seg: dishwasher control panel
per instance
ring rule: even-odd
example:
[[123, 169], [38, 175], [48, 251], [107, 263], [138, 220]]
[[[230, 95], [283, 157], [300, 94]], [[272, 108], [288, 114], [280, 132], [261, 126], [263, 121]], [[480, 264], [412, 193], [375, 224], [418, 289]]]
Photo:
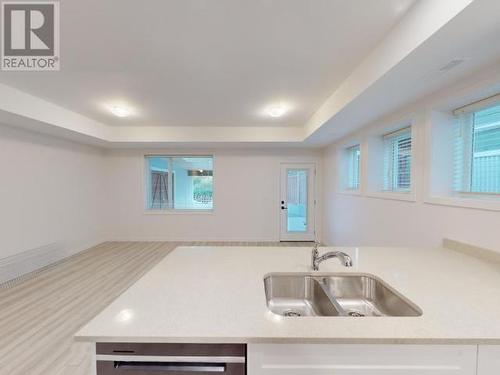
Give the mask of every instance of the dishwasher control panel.
[[246, 344], [227, 344], [165, 343], [96, 343], [96, 359], [97, 375], [187, 375], [191, 373], [195, 375], [205, 375], [217, 373], [224, 375], [246, 375]]

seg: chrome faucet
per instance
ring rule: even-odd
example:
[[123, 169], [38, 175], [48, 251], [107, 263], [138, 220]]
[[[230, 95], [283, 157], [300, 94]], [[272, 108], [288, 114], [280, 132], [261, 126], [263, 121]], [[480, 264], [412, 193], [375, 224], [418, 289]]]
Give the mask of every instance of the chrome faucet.
[[352, 260], [350, 256], [343, 252], [337, 251], [328, 252], [319, 257], [318, 245], [320, 245], [316, 242], [312, 250], [311, 257], [312, 268], [315, 272], [319, 270], [319, 264], [324, 261], [331, 258], [338, 258], [345, 267], [352, 267]]

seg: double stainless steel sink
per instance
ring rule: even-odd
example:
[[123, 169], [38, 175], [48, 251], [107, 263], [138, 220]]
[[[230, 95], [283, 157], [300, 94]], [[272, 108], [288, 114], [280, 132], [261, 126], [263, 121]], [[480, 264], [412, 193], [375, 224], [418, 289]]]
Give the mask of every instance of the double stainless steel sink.
[[267, 275], [264, 280], [265, 291], [268, 309], [276, 314], [289, 317], [314, 316], [324, 316], [331, 317], [340, 316], [363, 317], [374, 317], [391, 316], [398, 317], [423, 315], [420, 308], [375, 276], [368, 274], [285, 274], [277, 273]]

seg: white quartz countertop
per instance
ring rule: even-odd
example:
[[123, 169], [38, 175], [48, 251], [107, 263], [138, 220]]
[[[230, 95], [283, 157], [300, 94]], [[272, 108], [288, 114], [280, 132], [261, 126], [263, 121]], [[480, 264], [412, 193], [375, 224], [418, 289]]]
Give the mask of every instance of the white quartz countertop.
[[320, 264], [320, 272], [369, 273], [379, 277], [422, 309], [423, 315], [419, 317], [281, 317], [267, 310], [263, 279], [265, 275], [275, 272], [310, 272], [310, 248], [282, 247], [178, 247], [76, 334], [76, 340], [104, 342], [133, 342], [258, 343], [279, 342], [344, 343], [489, 343], [500, 344], [500, 265], [488, 263], [464, 254], [442, 248], [321, 248], [320, 253], [330, 250], [342, 250], [350, 254], [354, 262], [353, 268], [344, 268], [336, 258]]

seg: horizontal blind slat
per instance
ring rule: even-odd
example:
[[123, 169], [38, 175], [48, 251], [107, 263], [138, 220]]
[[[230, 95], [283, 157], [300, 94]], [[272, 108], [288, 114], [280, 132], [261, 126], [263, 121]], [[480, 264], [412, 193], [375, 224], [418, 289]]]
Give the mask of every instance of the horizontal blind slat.
[[394, 132], [390, 133], [383, 136], [384, 164], [383, 189], [387, 191], [410, 191], [411, 187], [411, 167], [412, 147], [411, 128], [405, 128]]

